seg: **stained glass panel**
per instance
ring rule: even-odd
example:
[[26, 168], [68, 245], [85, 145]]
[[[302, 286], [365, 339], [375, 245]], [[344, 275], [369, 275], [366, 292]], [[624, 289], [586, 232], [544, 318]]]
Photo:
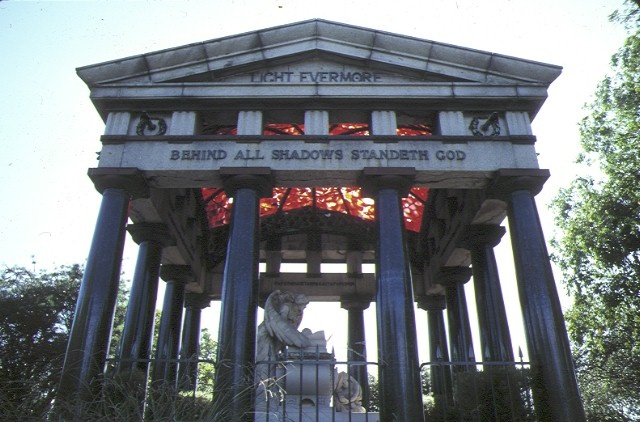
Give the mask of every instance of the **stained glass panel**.
[[[279, 187], [273, 189], [273, 197], [260, 199], [260, 216], [263, 217], [306, 207], [311, 207], [350, 215], [368, 221], [375, 220], [375, 204], [373, 199], [363, 197], [361, 187], [321, 187], [289, 188]], [[205, 203], [205, 209], [212, 228], [228, 224], [231, 216], [231, 201], [221, 188], [203, 188], [202, 192]], [[412, 188], [409, 195], [402, 199], [403, 212], [407, 229], [418, 233], [421, 227], [424, 208], [428, 193], [428, 188]], [[331, 125], [329, 131], [330, 135], [369, 136], [370, 132], [368, 123], [341, 123]], [[264, 135], [304, 135], [304, 124], [265, 124]], [[398, 125], [397, 136], [427, 136], [432, 134], [431, 126], [424, 124]], [[202, 133], [220, 135], [237, 135], [237, 126], [221, 125], [206, 125]]]

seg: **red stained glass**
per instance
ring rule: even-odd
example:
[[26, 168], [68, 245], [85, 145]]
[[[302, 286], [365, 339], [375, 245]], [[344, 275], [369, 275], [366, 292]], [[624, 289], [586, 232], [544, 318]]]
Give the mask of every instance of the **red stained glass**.
[[222, 189], [218, 188], [202, 188], [202, 194], [205, 204], [205, 211], [211, 228], [213, 228], [229, 224], [231, 217], [231, 202]]
[[[275, 214], [279, 212], [285, 212], [307, 207], [311, 207], [350, 215], [368, 221], [373, 221], [375, 217], [375, 204], [373, 199], [363, 197], [361, 188], [353, 187], [343, 187], [339, 188], [273, 188], [273, 197], [260, 199], [260, 216], [263, 217]], [[230, 223], [232, 202], [226, 195], [222, 189], [212, 188], [203, 188], [202, 192], [205, 203], [205, 209], [211, 228], [223, 226]], [[421, 228], [424, 206], [428, 193], [428, 188], [412, 188], [409, 195], [402, 199], [403, 212], [407, 229], [418, 233]]]
[[268, 124], [264, 126], [263, 133], [265, 135], [304, 135], [304, 124], [288, 124]]
[[[273, 197], [260, 199], [260, 216], [263, 217], [306, 207], [311, 207], [350, 215], [368, 221], [375, 220], [375, 205], [373, 199], [362, 196], [361, 188], [353, 187], [282, 188], [273, 188]], [[232, 202], [220, 188], [203, 188], [202, 192], [205, 203], [205, 209], [212, 229], [230, 223]], [[409, 195], [402, 200], [403, 211], [406, 229], [416, 232], [420, 232], [425, 203], [428, 195], [428, 188], [412, 188]], [[330, 125], [329, 135], [370, 136], [369, 125], [365, 123], [342, 123]], [[304, 124], [266, 124], [262, 134], [269, 135], [304, 135]], [[397, 136], [427, 136], [432, 134], [431, 126], [423, 124], [398, 125]], [[237, 135], [237, 127], [229, 125], [204, 125], [203, 134], [226, 135]]]
[[331, 125], [329, 129], [329, 134], [331, 135], [370, 136], [369, 125], [365, 123], [341, 123]]
[[399, 125], [396, 131], [398, 136], [428, 136], [432, 135], [432, 130], [430, 126], [423, 124], [412, 124], [410, 125]]
[[[369, 124], [364, 123], [341, 123], [330, 125], [329, 135], [358, 136], [370, 136]], [[296, 124], [283, 123], [279, 124], [266, 124], [263, 130], [263, 135], [288, 135], [292, 136], [301, 135], [305, 135], [304, 124]], [[405, 125], [399, 125], [395, 133], [399, 136], [428, 136], [432, 135], [432, 130], [430, 126], [423, 124], [407, 124]], [[202, 131], [203, 134], [216, 135], [237, 135], [237, 127], [234, 125], [221, 125], [205, 124]]]

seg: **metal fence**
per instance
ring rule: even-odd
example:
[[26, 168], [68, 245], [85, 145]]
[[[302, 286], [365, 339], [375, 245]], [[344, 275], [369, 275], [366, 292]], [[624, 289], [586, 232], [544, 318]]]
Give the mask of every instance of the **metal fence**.
[[531, 366], [526, 362], [430, 362], [422, 364], [423, 396], [426, 420], [437, 422], [445, 421], [512, 422], [537, 421], [531, 393]]
[[[251, 412], [256, 422], [292, 421], [379, 422], [378, 364], [374, 362], [348, 361], [336, 361], [331, 353], [289, 353], [256, 363], [256, 375], [253, 381], [255, 392], [255, 409]], [[528, 362], [427, 362], [420, 365], [425, 420], [436, 422], [462, 421], [485, 422], [522, 422], [537, 421], [531, 393], [531, 370]], [[145, 362], [151, 365], [170, 364], [175, 367], [177, 378], [165, 392], [173, 392], [171, 397], [163, 396], [165, 402], [173, 400], [174, 407], [191, 408], [187, 410], [172, 410], [174, 420], [182, 420], [180, 414], [188, 414], [192, 420], [205, 419], [214, 397], [213, 375], [216, 366], [212, 360], [187, 359], [155, 361], [151, 359]], [[159, 384], [150, 382], [144, 406], [156, 406], [153, 400]], [[184, 372], [178, 368], [191, 368]]]

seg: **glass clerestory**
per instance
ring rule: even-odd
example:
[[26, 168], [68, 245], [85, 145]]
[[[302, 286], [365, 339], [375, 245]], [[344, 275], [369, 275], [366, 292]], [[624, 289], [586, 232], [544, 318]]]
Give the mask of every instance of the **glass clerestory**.
[[[260, 217], [265, 217], [280, 213], [285, 213], [306, 207], [340, 213], [367, 221], [373, 221], [375, 217], [375, 205], [373, 199], [364, 197], [360, 187], [275, 187], [271, 198], [260, 199]], [[222, 188], [202, 188], [202, 194], [210, 228], [220, 227], [229, 224], [231, 217], [232, 200], [228, 198]], [[406, 230], [420, 232], [424, 209], [429, 189], [414, 187], [402, 201]], [[330, 126], [329, 135], [356, 136], [370, 136], [369, 123], [339, 123]], [[303, 124], [274, 123], [265, 125], [262, 135], [305, 135]], [[423, 124], [398, 125], [397, 136], [428, 136], [432, 134], [431, 126]], [[204, 125], [203, 134], [216, 135], [237, 135], [236, 125]]]

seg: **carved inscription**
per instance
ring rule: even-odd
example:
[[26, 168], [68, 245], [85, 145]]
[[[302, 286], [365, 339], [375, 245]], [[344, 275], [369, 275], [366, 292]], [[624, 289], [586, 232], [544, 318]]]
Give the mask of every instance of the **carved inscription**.
[[306, 161], [331, 160], [340, 161], [346, 159], [353, 161], [370, 161], [374, 160], [383, 161], [428, 161], [434, 159], [438, 161], [463, 161], [468, 157], [464, 150], [438, 150], [434, 151], [414, 149], [353, 149], [349, 150], [337, 149], [322, 150], [318, 149], [274, 149], [268, 152], [260, 149], [242, 149], [235, 151], [229, 151], [222, 149], [203, 150], [183, 149], [170, 151], [169, 159], [173, 161], [218, 161], [230, 158], [243, 161], [254, 160], [264, 160], [268, 158], [275, 161], [284, 161], [297, 160]]
[[357, 71], [299, 71], [295, 72], [291, 71], [266, 71], [264, 72], [255, 72], [250, 74], [250, 82], [257, 83], [376, 83], [383, 82], [383, 75], [377, 72]]

